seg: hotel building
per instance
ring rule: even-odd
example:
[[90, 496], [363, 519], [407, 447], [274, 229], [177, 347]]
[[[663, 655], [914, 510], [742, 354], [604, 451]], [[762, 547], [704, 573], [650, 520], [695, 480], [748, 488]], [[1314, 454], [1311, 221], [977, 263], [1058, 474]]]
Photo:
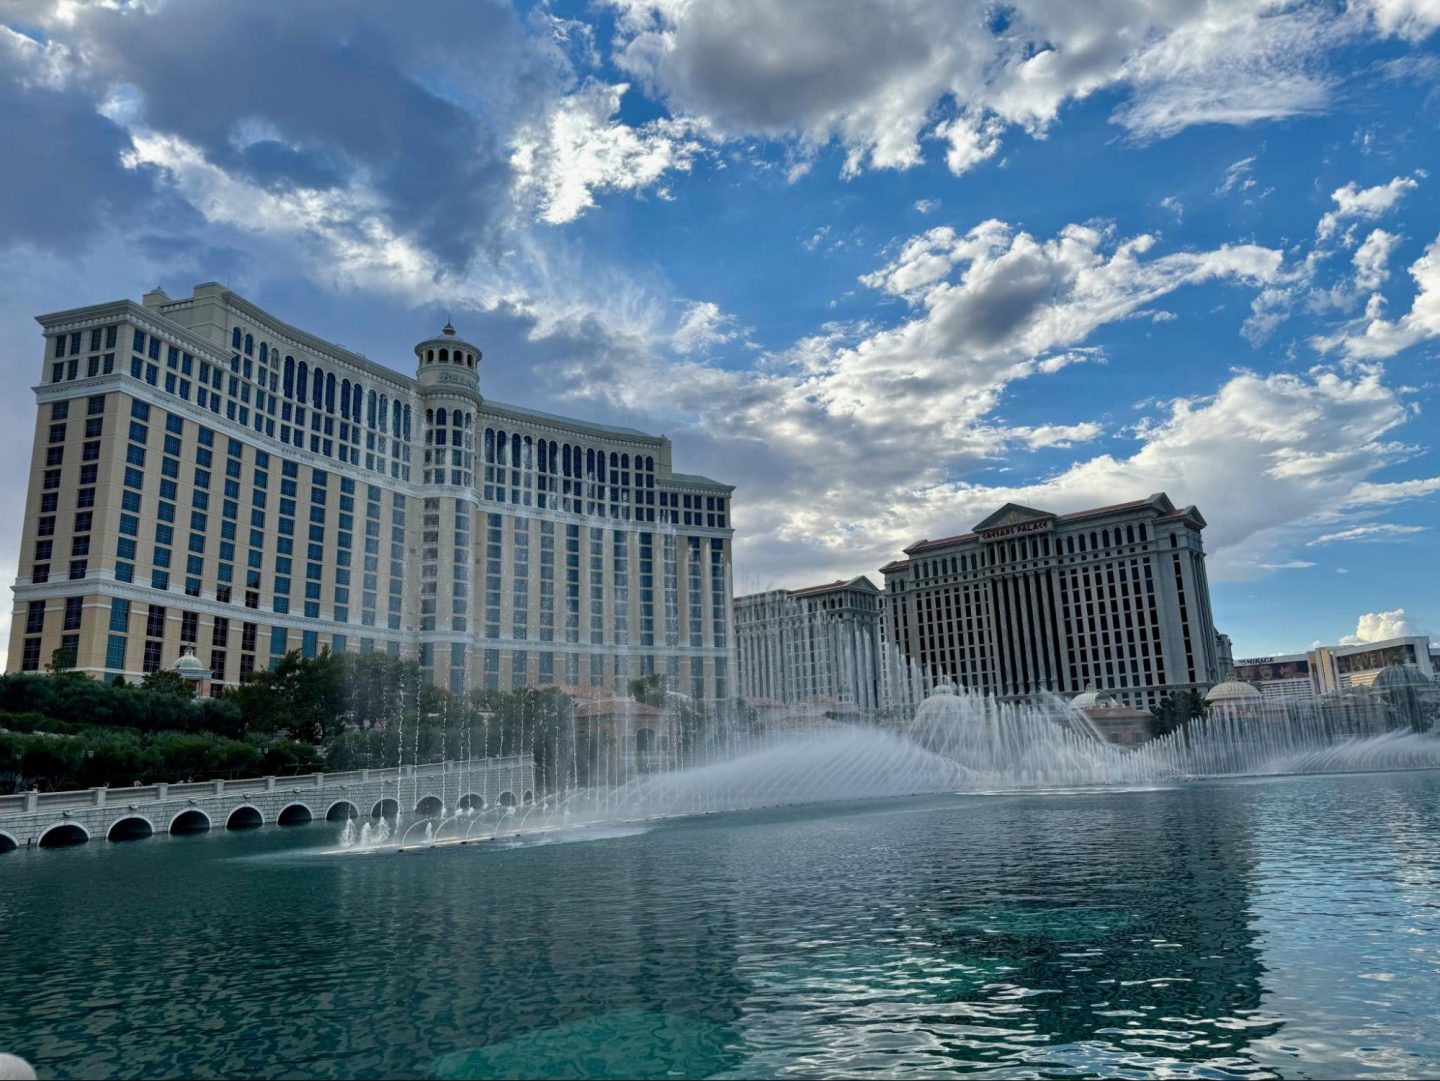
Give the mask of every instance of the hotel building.
[[737, 678], [741, 697], [787, 704], [823, 699], [871, 710], [881, 703], [880, 592], [866, 576], [797, 590], [777, 589], [736, 598]]
[[1389, 665], [1399, 665], [1411, 669], [1426, 682], [1435, 682], [1440, 676], [1435, 649], [1427, 636], [1417, 635], [1349, 645], [1331, 646], [1317, 645], [1305, 653], [1243, 659], [1236, 662], [1237, 677], [1257, 688], [1266, 699], [1302, 701], [1369, 688]]
[[1049, 691], [1070, 698], [1091, 686], [1130, 707], [1149, 708], [1171, 693], [1205, 690], [1219, 678], [1219, 660], [1201, 535], [1206, 523], [1195, 506], [1177, 508], [1163, 492], [1147, 499], [1063, 515], [1008, 503], [964, 535], [918, 542], [905, 550], [906, 558], [884, 566], [886, 636], [936, 680], [945, 679], [1010, 700]]
[[623, 689], [628, 679], [661, 672], [675, 690], [706, 700], [733, 695], [730, 485], [672, 471], [669, 441], [631, 429], [586, 423], [484, 399], [479, 384], [480, 351], [450, 328], [416, 346], [413, 378], [288, 325], [217, 284], [206, 284], [179, 300], [161, 293], [40, 316], [45, 343], [9, 655], [12, 670], [37, 671], [62, 649], [79, 670], [101, 678], [134, 678], [167, 667], [190, 646], [212, 671], [214, 688], [234, 685], [293, 650], [380, 651], [417, 660], [430, 679], [453, 690], [565, 684]]

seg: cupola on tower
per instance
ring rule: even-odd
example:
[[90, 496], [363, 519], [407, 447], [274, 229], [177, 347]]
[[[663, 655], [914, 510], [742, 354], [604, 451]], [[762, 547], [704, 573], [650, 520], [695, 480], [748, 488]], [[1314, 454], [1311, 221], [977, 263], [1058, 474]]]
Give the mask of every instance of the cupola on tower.
[[440, 335], [416, 344], [417, 376], [422, 403], [424, 423], [423, 484], [472, 486], [474, 481], [475, 415], [483, 400], [478, 390], [478, 370], [482, 355], [476, 346], [457, 337], [454, 326], [447, 322]]

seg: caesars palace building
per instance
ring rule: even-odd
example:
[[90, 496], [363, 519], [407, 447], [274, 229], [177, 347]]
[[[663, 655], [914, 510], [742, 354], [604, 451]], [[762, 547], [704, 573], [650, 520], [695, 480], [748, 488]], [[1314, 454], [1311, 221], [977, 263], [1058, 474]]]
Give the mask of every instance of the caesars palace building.
[[1171, 693], [1205, 690], [1221, 677], [1219, 646], [1213, 622], [1201, 533], [1206, 523], [1195, 507], [1176, 508], [1162, 492], [1142, 500], [1061, 515], [1013, 504], [1006, 505], [963, 535], [917, 543], [904, 550], [907, 558], [885, 566], [887, 637], [935, 679], [948, 679], [972, 689], [1012, 700], [1047, 691], [1070, 697], [1093, 686], [1136, 708], [1149, 708]]
[[38, 671], [63, 649], [77, 669], [100, 678], [135, 678], [171, 665], [190, 648], [213, 671], [214, 687], [233, 686], [292, 651], [382, 652], [417, 660], [429, 678], [453, 690], [553, 684], [621, 688], [632, 678], [659, 672], [678, 691], [706, 700], [733, 695], [730, 485], [672, 471], [670, 442], [632, 429], [591, 424], [487, 400], [479, 392], [480, 351], [450, 328], [416, 346], [415, 379], [287, 325], [217, 284], [206, 284], [177, 301], [162, 293], [40, 316], [45, 346], [9, 652], [11, 669]]

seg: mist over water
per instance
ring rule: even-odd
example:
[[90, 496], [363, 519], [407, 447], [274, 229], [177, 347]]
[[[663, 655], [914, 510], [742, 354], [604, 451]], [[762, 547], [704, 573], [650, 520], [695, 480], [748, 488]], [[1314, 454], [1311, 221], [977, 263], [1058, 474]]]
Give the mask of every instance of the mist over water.
[[[848, 723], [814, 715], [768, 729], [723, 717], [684, 744], [656, 737], [666, 719], [627, 719], [606, 733], [571, 734], [569, 764], [559, 755], [553, 788], [518, 806], [448, 806], [426, 817], [346, 825], [339, 844], [350, 850], [498, 838], [542, 831], [781, 806], [933, 794], [1176, 784], [1207, 777], [1380, 771], [1440, 768], [1440, 737], [1411, 729], [1381, 700], [1351, 700], [1338, 707], [1321, 703], [1216, 705], [1207, 717], [1132, 749], [1106, 742], [1089, 719], [1058, 697], [1012, 704], [940, 684], [907, 719], [860, 715]], [[581, 761], [588, 763], [586, 783], [579, 783]]]

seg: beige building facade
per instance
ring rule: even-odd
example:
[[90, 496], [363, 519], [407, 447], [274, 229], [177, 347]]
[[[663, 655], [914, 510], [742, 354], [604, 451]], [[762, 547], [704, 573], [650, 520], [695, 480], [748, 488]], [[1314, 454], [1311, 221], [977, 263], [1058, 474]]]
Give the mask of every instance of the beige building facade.
[[1163, 492], [1141, 500], [1062, 515], [1013, 504], [1001, 508], [964, 535], [918, 542], [905, 550], [906, 558], [884, 566], [886, 637], [932, 677], [1011, 700], [1047, 692], [1071, 697], [1088, 688], [1109, 693], [1119, 705], [1147, 710], [1172, 692], [1203, 691], [1219, 679], [1220, 657], [1211, 608], [1202, 537], [1205, 521], [1195, 506], [1177, 508]]
[[785, 704], [825, 699], [867, 710], [881, 705], [882, 679], [880, 617], [880, 592], [865, 575], [849, 580], [794, 590], [776, 589], [736, 598], [737, 675], [741, 697]]
[[659, 672], [674, 690], [705, 700], [733, 695], [730, 485], [672, 471], [669, 441], [632, 429], [598, 425], [486, 400], [480, 393], [481, 352], [450, 328], [416, 346], [414, 379], [288, 325], [219, 285], [206, 284], [180, 300], [161, 293], [40, 316], [45, 346], [9, 654], [11, 670], [43, 670], [60, 649], [77, 669], [100, 678], [140, 678], [193, 649], [213, 673], [212, 688], [234, 686], [292, 650], [380, 652], [417, 659], [430, 679], [453, 690], [559, 684], [622, 689], [630, 679]]

